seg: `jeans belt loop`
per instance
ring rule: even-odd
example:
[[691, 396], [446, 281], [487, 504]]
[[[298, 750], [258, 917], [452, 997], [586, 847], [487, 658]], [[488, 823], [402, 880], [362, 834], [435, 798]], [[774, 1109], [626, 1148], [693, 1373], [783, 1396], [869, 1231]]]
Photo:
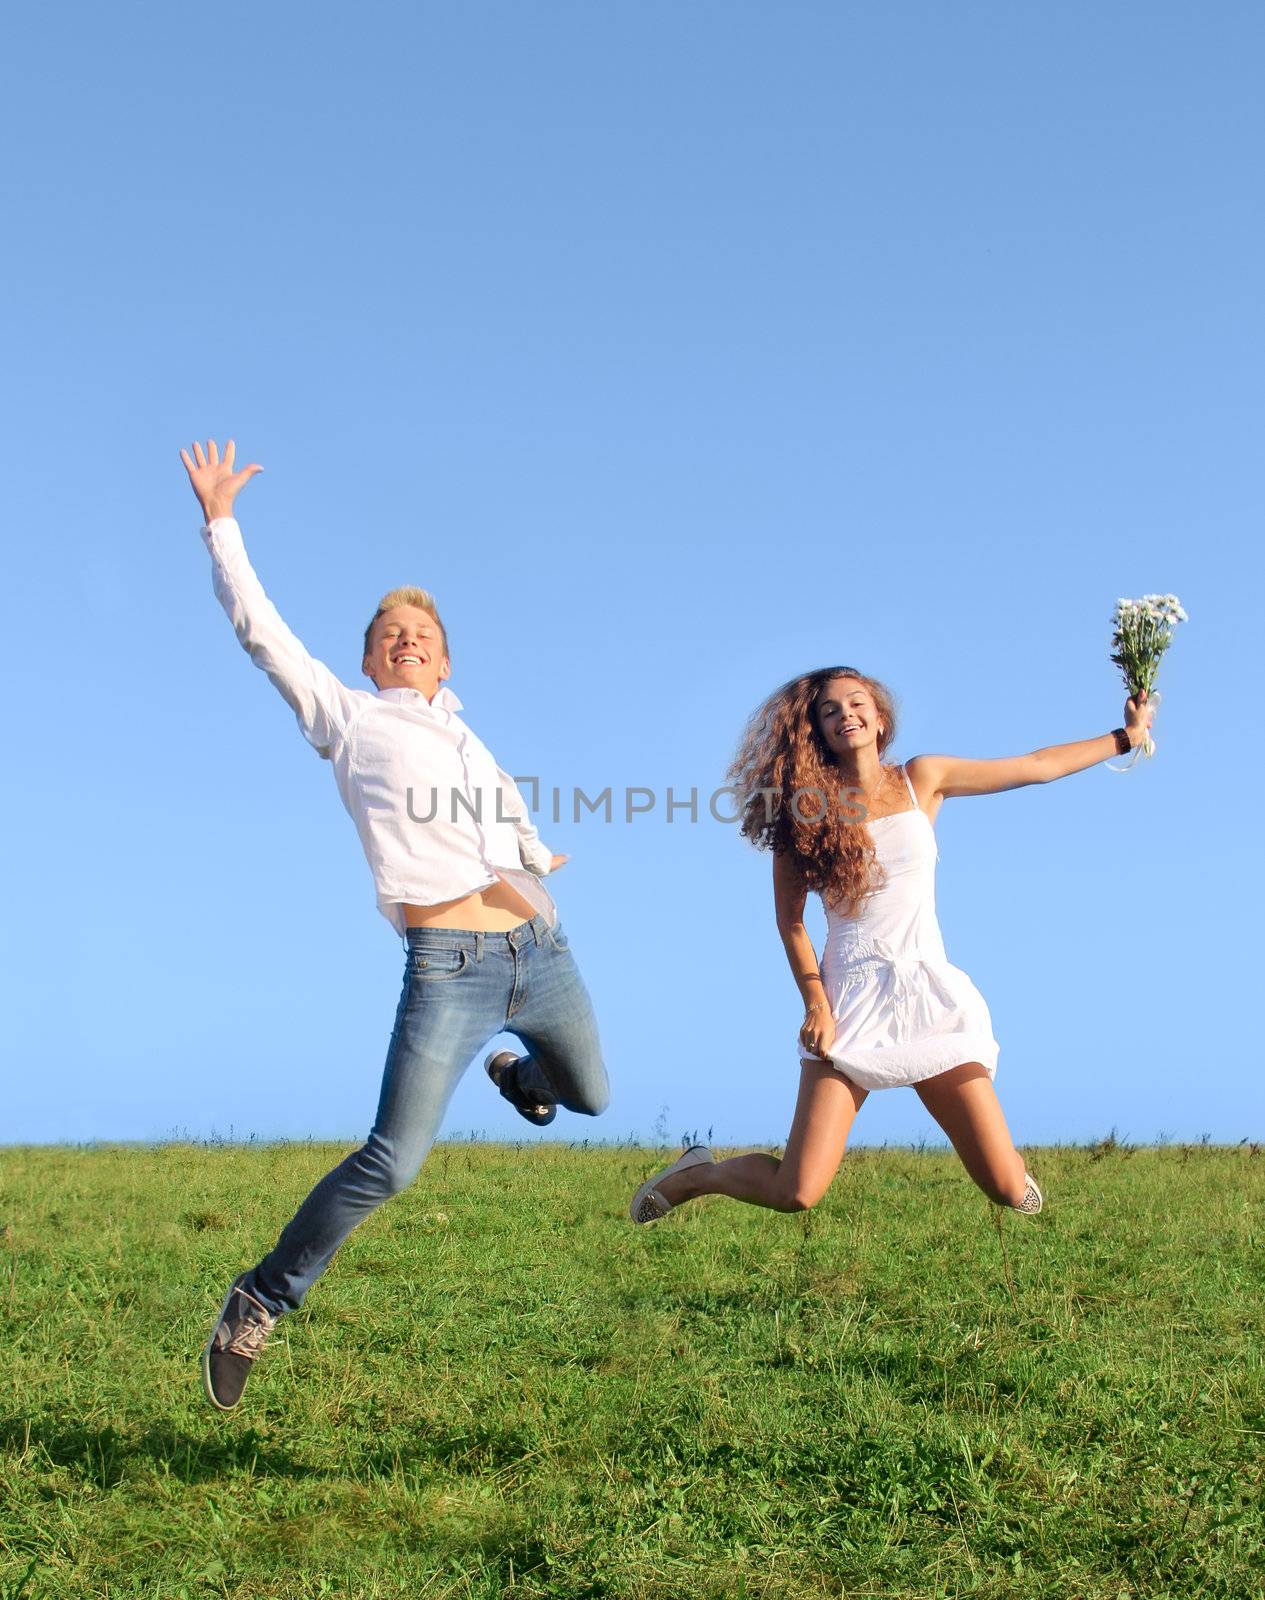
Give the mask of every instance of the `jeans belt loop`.
[[540, 918], [538, 914], [532, 918], [530, 925], [536, 947], [539, 947], [541, 943]]
[[482, 962], [484, 951], [484, 935], [482, 931], [476, 931], [475, 936], [475, 957], [477, 964]]

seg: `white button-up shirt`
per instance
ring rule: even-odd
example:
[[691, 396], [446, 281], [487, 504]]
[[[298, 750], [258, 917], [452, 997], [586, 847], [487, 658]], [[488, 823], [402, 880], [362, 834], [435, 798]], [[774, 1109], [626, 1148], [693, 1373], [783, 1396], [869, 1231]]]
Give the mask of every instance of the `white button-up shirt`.
[[522, 795], [485, 746], [457, 715], [462, 702], [445, 686], [429, 702], [419, 690], [399, 686], [373, 692], [348, 688], [321, 662], [313, 658], [281, 619], [250, 564], [236, 519], [219, 517], [202, 530], [213, 564], [213, 587], [250, 659], [266, 673], [296, 715], [300, 730], [322, 758], [330, 761], [341, 798], [358, 831], [374, 879], [378, 906], [402, 938], [405, 932], [404, 903], [427, 906], [458, 899], [505, 879], [553, 926], [557, 909], [539, 877], [549, 871], [552, 857], [531, 822]]

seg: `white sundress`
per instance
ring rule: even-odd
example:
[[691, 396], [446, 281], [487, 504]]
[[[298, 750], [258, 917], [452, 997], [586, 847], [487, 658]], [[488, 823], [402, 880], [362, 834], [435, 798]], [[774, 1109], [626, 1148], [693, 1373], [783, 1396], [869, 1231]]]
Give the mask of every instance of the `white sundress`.
[[[821, 962], [822, 979], [836, 1025], [828, 1060], [845, 1076], [865, 1090], [911, 1084], [969, 1062], [980, 1062], [993, 1078], [999, 1053], [986, 1003], [966, 973], [948, 963], [935, 911], [935, 870], [938, 854], [933, 825], [918, 803], [907, 773], [901, 768], [914, 808], [869, 822], [877, 858], [887, 874], [883, 886], [863, 899], [858, 916], [845, 917], [826, 906], [827, 936]], [[814, 1059], [800, 1047], [801, 1060]]]

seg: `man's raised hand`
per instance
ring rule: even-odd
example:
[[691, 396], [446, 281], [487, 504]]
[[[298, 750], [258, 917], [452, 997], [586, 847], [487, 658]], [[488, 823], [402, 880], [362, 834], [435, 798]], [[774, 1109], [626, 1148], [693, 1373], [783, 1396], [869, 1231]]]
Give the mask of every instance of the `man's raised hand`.
[[264, 469], [257, 463], [235, 471], [235, 446], [232, 440], [227, 442], [222, 460], [216, 442], [211, 438], [204, 449], [198, 441], [193, 444], [193, 457], [183, 448], [180, 453], [194, 492], [202, 508], [205, 520], [208, 524], [217, 517], [233, 516], [233, 504], [237, 494], [250, 478]]

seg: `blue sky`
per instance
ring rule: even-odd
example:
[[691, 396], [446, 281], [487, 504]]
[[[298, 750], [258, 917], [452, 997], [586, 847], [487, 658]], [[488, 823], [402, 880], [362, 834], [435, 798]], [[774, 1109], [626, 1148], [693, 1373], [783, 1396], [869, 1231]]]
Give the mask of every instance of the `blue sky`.
[[[333, 783], [218, 608], [178, 448], [214, 434], [267, 467], [239, 504], [248, 550], [272, 599], [311, 651], [359, 687], [359, 638], [380, 592], [413, 581], [438, 593], [468, 718], [509, 770], [564, 788], [715, 788], [753, 706], [793, 672], [842, 659], [889, 682], [903, 713], [895, 754], [1003, 755], [1104, 732], [1122, 719], [1107, 627], [1116, 596], [1175, 590], [1191, 614], [1164, 667], [1156, 760], [1125, 776], [1097, 768], [1047, 787], [945, 805], [938, 904], [948, 951], [987, 997], [1001, 1049], [997, 1087], [1021, 1143], [1121, 1136], [1237, 1139], [1265, 1132], [1254, 1010], [1262, 879], [1260, 738], [1254, 715], [1262, 536], [1262, 12], [1257, 6], [964, 4], [490, 3], [23, 10], [9, 22], [0, 85], [6, 148], [3, 337], [10, 581], [0, 590], [10, 722], [3, 941], [3, 1142], [223, 1135], [358, 1138], [370, 1123], [404, 965]], [[718, 1142], [781, 1140], [795, 1100], [798, 1003], [773, 924], [769, 864], [720, 823], [665, 819], [661, 807], [630, 825], [538, 820], [549, 844], [573, 857], [554, 887], [602, 1023], [615, 1097], [604, 1121], [554, 1124], [566, 1136], [711, 1130]], [[459, 1088], [445, 1131], [535, 1138], [473, 1072]], [[936, 1134], [912, 1092], [871, 1096], [856, 1138], [906, 1141]]]

